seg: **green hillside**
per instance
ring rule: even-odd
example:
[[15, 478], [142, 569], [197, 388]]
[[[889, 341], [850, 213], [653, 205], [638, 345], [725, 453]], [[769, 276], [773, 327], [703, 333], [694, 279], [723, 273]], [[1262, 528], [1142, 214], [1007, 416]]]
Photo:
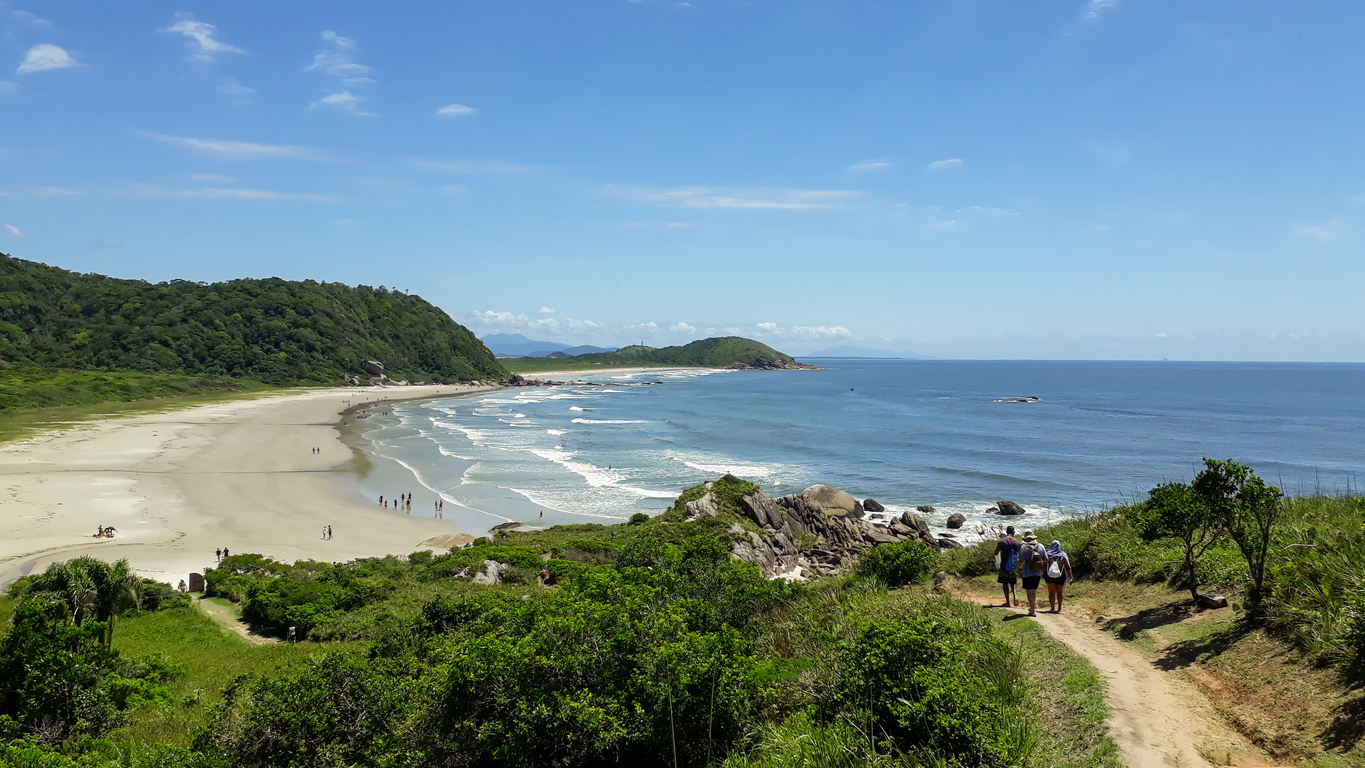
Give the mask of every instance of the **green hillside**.
[[158, 284], [78, 273], [0, 254], [0, 365], [82, 370], [96, 369], [247, 378], [278, 385], [307, 383], [338, 384], [344, 375], [364, 375], [357, 365], [364, 360], [380, 360], [391, 378], [398, 380], [448, 382], [506, 376], [492, 353], [473, 334], [423, 298], [386, 289], [274, 278], [237, 280], [208, 284], [177, 280]]
[[720, 368], [741, 365], [757, 368], [805, 368], [791, 357], [757, 341], [734, 336], [703, 339], [685, 345], [657, 348], [639, 345], [628, 346], [611, 353], [584, 354], [568, 358], [512, 358], [501, 361], [511, 370], [521, 372], [560, 370], [584, 370], [623, 366], [664, 367], [675, 366]]

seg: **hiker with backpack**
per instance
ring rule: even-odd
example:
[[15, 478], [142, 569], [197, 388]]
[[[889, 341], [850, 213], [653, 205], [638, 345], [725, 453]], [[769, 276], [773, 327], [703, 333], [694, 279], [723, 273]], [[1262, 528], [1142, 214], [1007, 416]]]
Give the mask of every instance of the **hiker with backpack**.
[[1023, 538], [1023, 544], [1019, 551], [1018, 566], [1029, 603], [1029, 616], [1036, 616], [1036, 595], [1039, 584], [1047, 569], [1047, 549], [1037, 542], [1037, 538], [1033, 530], [1029, 529], [1024, 531]]
[[998, 572], [997, 582], [1002, 585], [1005, 601], [1004, 607], [1011, 607], [1011, 596], [1015, 607], [1019, 605], [1016, 587], [1017, 579], [1015, 573], [1018, 565], [1020, 545], [1018, 541], [1013, 538], [1015, 531], [1014, 526], [1007, 526], [1006, 531], [1006, 536], [999, 538], [995, 552], [995, 561]]
[[1062, 549], [1059, 540], [1053, 540], [1047, 550], [1048, 562], [1044, 577], [1048, 586], [1050, 609], [1052, 613], [1061, 613], [1064, 587], [1067, 582], [1074, 580], [1069, 557]]

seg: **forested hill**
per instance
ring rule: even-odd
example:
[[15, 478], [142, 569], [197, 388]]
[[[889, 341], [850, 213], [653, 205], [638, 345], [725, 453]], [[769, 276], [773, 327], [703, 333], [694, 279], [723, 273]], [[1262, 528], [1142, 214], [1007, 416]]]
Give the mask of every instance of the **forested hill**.
[[278, 279], [246, 279], [207, 284], [179, 280], [157, 284], [74, 272], [0, 254], [0, 362], [13, 366], [82, 369], [96, 368], [242, 377], [273, 384], [315, 383], [338, 384], [345, 375], [364, 375], [358, 364], [368, 359], [383, 362], [390, 379], [443, 382], [506, 376], [493, 354], [469, 330], [420, 297], [382, 288]]
[[757, 341], [732, 336], [703, 339], [680, 346], [654, 348], [638, 345], [627, 346], [615, 352], [579, 355], [574, 357], [574, 361], [588, 361], [605, 364], [632, 364], [670, 366], [728, 367], [739, 366], [758, 368], [791, 368], [808, 367], [798, 363], [791, 357]]

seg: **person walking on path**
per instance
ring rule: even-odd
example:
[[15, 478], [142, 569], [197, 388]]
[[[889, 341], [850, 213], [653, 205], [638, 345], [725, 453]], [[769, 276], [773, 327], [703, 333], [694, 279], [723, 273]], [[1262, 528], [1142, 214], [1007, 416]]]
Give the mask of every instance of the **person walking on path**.
[[221, 562], [222, 556], [222, 550], [223, 549], [219, 548], [215, 550], [217, 561]]
[[1024, 531], [1022, 538], [1023, 544], [1019, 551], [1018, 566], [1029, 605], [1029, 616], [1036, 616], [1036, 606], [1038, 586], [1047, 569], [1047, 549], [1037, 542], [1036, 534], [1029, 529]]
[[1053, 540], [1047, 551], [1047, 566], [1044, 576], [1044, 580], [1048, 585], [1050, 613], [1061, 613], [1065, 584], [1074, 579], [1068, 555], [1062, 550], [1059, 540]]
[[995, 554], [998, 572], [997, 581], [1002, 586], [1005, 602], [1003, 607], [1019, 606], [1016, 587], [1017, 579], [1015, 573], [1017, 565], [1020, 546], [1019, 542], [1013, 538], [1015, 531], [1014, 526], [1008, 526], [1006, 530], [1006, 536], [1000, 538], [997, 543]]

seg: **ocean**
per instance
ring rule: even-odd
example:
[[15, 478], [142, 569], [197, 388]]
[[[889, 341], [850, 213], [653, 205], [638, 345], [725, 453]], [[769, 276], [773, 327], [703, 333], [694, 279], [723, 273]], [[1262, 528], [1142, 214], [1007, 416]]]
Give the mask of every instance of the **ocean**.
[[893, 513], [929, 504], [936, 529], [954, 511], [968, 516], [967, 532], [1003, 521], [985, 511], [1001, 499], [1015, 500], [1029, 512], [1020, 526], [1033, 528], [1137, 498], [1159, 482], [1191, 479], [1202, 456], [1236, 459], [1292, 494], [1353, 492], [1365, 460], [1365, 364], [844, 360], [825, 360], [813, 371], [672, 370], [578, 375], [574, 386], [511, 389], [455, 398], [394, 404], [388, 416], [374, 416], [363, 438], [381, 466], [361, 479], [362, 490], [373, 499], [413, 492], [413, 514], [432, 515], [436, 498], [446, 499], [445, 520], [476, 535], [506, 520], [535, 525], [623, 521], [635, 513], [659, 514], [685, 488], [728, 472], [755, 482], [777, 497], [821, 482], [882, 503]]

